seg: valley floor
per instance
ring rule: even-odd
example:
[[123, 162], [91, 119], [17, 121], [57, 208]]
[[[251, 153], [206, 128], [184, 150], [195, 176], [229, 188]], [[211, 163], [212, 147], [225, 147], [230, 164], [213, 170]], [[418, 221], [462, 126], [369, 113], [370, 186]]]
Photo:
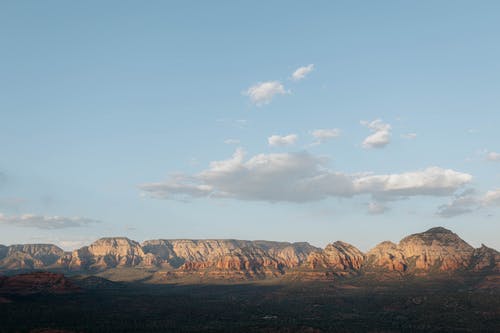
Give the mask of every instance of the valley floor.
[[500, 332], [500, 294], [497, 289], [470, 290], [461, 282], [416, 280], [403, 282], [372, 283], [366, 280], [350, 280], [336, 283], [322, 282], [283, 282], [223, 285], [152, 285], [128, 283], [86, 287], [81, 292], [62, 294], [0, 295], [0, 332], [30, 332], [43, 328], [60, 329], [72, 332], [265, 332], [458, 332]]

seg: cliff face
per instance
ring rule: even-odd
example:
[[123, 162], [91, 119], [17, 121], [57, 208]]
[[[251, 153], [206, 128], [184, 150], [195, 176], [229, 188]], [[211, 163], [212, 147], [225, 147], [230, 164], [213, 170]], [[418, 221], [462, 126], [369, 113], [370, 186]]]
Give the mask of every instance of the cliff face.
[[472, 259], [470, 264], [470, 268], [474, 271], [482, 271], [487, 270], [495, 272], [500, 274], [500, 252], [497, 251], [482, 244], [481, 248], [475, 249], [473, 253]]
[[49, 244], [27, 244], [25, 245], [13, 245], [6, 247], [0, 248], [0, 267], [6, 269], [12, 270], [25, 269], [35, 269], [49, 267], [53, 265], [64, 255], [64, 251], [55, 245]]
[[310, 254], [315, 251], [320, 251], [320, 249], [310, 245], [310, 244], [305, 242], [291, 243], [281, 242], [259, 241], [254, 241], [255, 245], [261, 248], [267, 252], [271, 257], [276, 259], [282, 266], [288, 268], [292, 268], [300, 266], [306, 262]]
[[78, 271], [103, 272], [112, 268], [135, 268], [139, 270], [156, 272], [170, 277], [251, 278], [278, 277], [286, 275], [293, 276], [307, 276], [312, 279], [355, 274], [374, 273], [383, 271], [410, 274], [424, 274], [460, 271], [473, 273], [475, 272], [500, 273], [500, 252], [484, 246], [476, 250], [449, 230], [442, 228], [434, 228], [425, 232], [412, 235], [404, 238], [397, 244], [390, 242], [382, 242], [365, 254], [351, 244], [339, 241], [329, 244], [323, 249], [316, 248], [307, 243], [296, 243], [261, 241], [229, 240], [196, 240], [182, 239], [172, 240], [162, 239], [145, 241], [141, 244], [135, 241], [122, 237], [100, 239], [93, 243], [71, 252], [66, 252], [54, 245], [44, 244], [0, 246], [0, 271], [47, 269]]
[[354, 246], [344, 242], [338, 241], [334, 243], [327, 245], [323, 251], [313, 252], [307, 259], [309, 267], [313, 269], [324, 268], [339, 271], [359, 271], [364, 260], [364, 254]]
[[67, 264], [70, 269], [80, 269], [89, 270], [87, 269], [99, 270], [116, 267], [130, 267], [142, 265], [152, 265], [156, 262], [154, 256], [145, 254], [140, 244], [127, 238], [102, 238], [93, 243], [89, 246], [84, 247], [75, 251], [61, 261], [62, 265]]
[[299, 266], [306, 260], [309, 253], [318, 249], [306, 243], [295, 243], [259, 241], [225, 240], [152, 240], [142, 243], [144, 251], [155, 255], [160, 263], [186, 271], [197, 271], [205, 269], [246, 272], [251, 275], [262, 275], [266, 272], [274, 271], [273, 275], [285, 268], [291, 268]]
[[403, 252], [398, 246], [398, 245], [389, 241], [386, 241], [379, 244], [371, 250], [366, 254], [366, 262], [365, 266], [368, 270], [373, 269], [379, 269], [393, 271], [403, 272], [407, 270], [408, 264], [406, 260]]

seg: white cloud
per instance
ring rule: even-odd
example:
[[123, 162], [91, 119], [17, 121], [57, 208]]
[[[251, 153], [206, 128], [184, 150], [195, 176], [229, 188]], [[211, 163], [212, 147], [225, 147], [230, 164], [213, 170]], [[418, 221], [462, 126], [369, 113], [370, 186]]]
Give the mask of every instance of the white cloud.
[[388, 209], [388, 207], [382, 203], [378, 202], [370, 202], [368, 205], [368, 213], [372, 215], [377, 215], [384, 214]]
[[95, 239], [91, 238], [85, 238], [87, 239], [79, 240], [62, 240], [56, 241], [57, 245], [66, 251], [72, 251], [83, 247], [95, 241]]
[[401, 136], [402, 138], [411, 140], [416, 138], [417, 136], [417, 134], [415, 133], [407, 133], [405, 134], [404, 134]]
[[486, 193], [481, 200], [481, 204], [484, 206], [500, 206], [500, 189], [495, 189], [497, 190], [493, 190], [486, 192]]
[[292, 80], [294, 81], [298, 81], [304, 79], [308, 74], [314, 70], [314, 64], [309, 64], [309, 65], [301, 67], [300, 67], [293, 72], [292, 76]]
[[216, 122], [220, 124], [227, 125], [232, 126], [230, 127], [242, 128], [246, 127], [248, 124], [248, 120], [244, 119], [239, 119], [233, 120], [235, 119], [222, 118], [218, 118], [220, 119], [216, 119]]
[[371, 195], [380, 201], [420, 195], [429, 196], [443, 196], [450, 195], [471, 181], [471, 175], [448, 169], [432, 167], [419, 171], [396, 174], [377, 175], [367, 174], [346, 174], [329, 169], [325, 158], [312, 155], [306, 152], [271, 154], [260, 154], [245, 160], [243, 151], [238, 148], [231, 159], [211, 162], [208, 169], [194, 175], [177, 175], [163, 182], [144, 184], [139, 186], [141, 190], [153, 197], [166, 199], [210, 197], [215, 198], [231, 198], [243, 200], [299, 202], [316, 201], [331, 197], [347, 197], [366, 194]]
[[340, 129], [334, 128], [332, 129], [317, 129], [312, 131], [311, 135], [317, 139], [317, 141], [313, 144], [319, 144], [324, 142], [333, 138], [339, 137], [341, 133]]
[[51, 216], [42, 216], [38, 215], [28, 214], [9, 216], [4, 215], [0, 213], [0, 224], [9, 224], [17, 226], [26, 227], [32, 227], [42, 229], [59, 229], [77, 227], [82, 227], [94, 223], [98, 223], [99, 221], [91, 219], [80, 217], [73, 217]]
[[278, 81], [269, 81], [267, 82], [260, 82], [255, 85], [251, 86], [244, 94], [250, 98], [251, 102], [259, 106], [266, 105], [264, 104], [269, 104], [276, 95], [283, 95], [287, 93], [285, 90], [283, 85]]
[[488, 154], [487, 152], [486, 159], [489, 161], [500, 161], [500, 153], [493, 152], [489, 152]]
[[430, 167], [423, 170], [396, 174], [376, 175], [368, 175], [357, 178], [353, 182], [358, 192], [363, 193], [369, 193], [385, 197], [389, 196], [400, 197], [423, 195], [438, 196], [445, 196], [453, 194], [455, 191], [472, 180], [472, 176], [468, 174], [459, 172], [449, 169], [444, 169], [437, 167]]
[[370, 129], [373, 133], [367, 137], [365, 139], [362, 144], [363, 147], [367, 149], [372, 148], [382, 148], [386, 146], [390, 142], [391, 132], [391, 125], [384, 123], [381, 119], [377, 119], [371, 122], [363, 121], [359, 122], [364, 126]]
[[292, 145], [296, 143], [299, 137], [295, 134], [288, 134], [290, 135], [283, 136], [277, 135], [273, 135], [268, 138], [268, 144], [271, 146], [281, 146]]
[[230, 145], [239, 144], [240, 142], [240, 140], [236, 139], [227, 139], [223, 142], [226, 144]]

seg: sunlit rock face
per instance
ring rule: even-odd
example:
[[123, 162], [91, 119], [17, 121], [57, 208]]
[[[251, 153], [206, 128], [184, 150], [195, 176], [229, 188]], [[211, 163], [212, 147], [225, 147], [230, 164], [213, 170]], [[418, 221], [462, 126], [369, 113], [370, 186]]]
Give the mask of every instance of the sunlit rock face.
[[197, 271], [205, 269], [232, 271], [246, 271], [252, 275], [262, 275], [268, 272], [281, 271], [286, 268], [292, 268], [301, 265], [306, 259], [309, 253], [317, 249], [307, 243], [295, 243], [260, 241], [226, 240], [152, 240], [143, 243], [144, 252], [149, 252], [157, 256], [162, 262], [185, 271]]
[[474, 249], [473, 247], [468, 244], [451, 231], [444, 228], [433, 228], [425, 232], [412, 235], [404, 238], [400, 241], [399, 246], [407, 261], [409, 266], [413, 266], [417, 270], [428, 271], [432, 270], [447, 271], [466, 269], [469, 265]]
[[402, 251], [397, 244], [389, 241], [386, 241], [379, 244], [368, 252], [366, 255], [366, 269], [380, 269], [392, 271], [403, 272], [407, 270], [407, 263], [404, 255]]
[[364, 260], [364, 254], [354, 246], [344, 242], [338, 241], [334, 243], [327, 245], [323, 251], [315, 252], [311, 253], [308, 259], [309, 267], [313, 269], [322, 268], [332, 269], [342, 271], [355, 271], [359, 270]]
[[142, 245], [145, 252], [156, 256], [162, 267], [176, 269], [174, 276], [186, 276], [190, 274], [196, 276], [227, 278], [241, 278], [279, 276], [283, 275], [286, 269], [290, 269], [298, 266], [305, 262], [309, 253], [318, 249], [306, 243], [296, 243], [261, 241], [230, 240], [190, 240], [156, 240], [146, 241]]
[[376, 269], [385, 269], [390, 271], [405, 272], [418, 272], [422, 273], [435, 272], [447, 272], [468, 269], [471, 264], [475, 251], [473, 247], [468, 244], [451, 231], [444, 228], [439, 227], [430, 229], [422, 233], [414, 234], [403, 238], [398, 245], [391, 242], [383, 242], [368, 252], [365, 270]]
[[[99, 270], [116, 267], [129, 267], [136, 266], [142, 263], [146, 256], [145, 255], [140, 244], [127, 238], [123, 238], [103, 238], [98, 240], [90, 245], [77, 250], [73, 251], [69, 266], [72, 269], [99, 269]], [[155, 261], [148, 257], [148, 262]]]
[[181, 269], [186, 271], [193, 270], [207, 270], [208, 275], [218, 275], [222, 272], [226, 272], [226, 276], [230, 274], [254, 276], [278, 275], [281, 271], [281, 265], [277, 260], [269, 256], [266, 252], [259, 248], [254, 246], [251, 246], [243, 248], [237, 248], [232, 250], [228, 253], [216, 257], [211, 260], [205, 261], [186, 261], [181, 267]]
[[320, 249], [310, 245], [309, 243], [303, 242], [291, 243], [281, 242], [259, 241], [255, 241], [254, 243], [261, 248], [267, 252], [271, 257], [276, 259], [283, 267], [290, 268], [298, 267], [306, 262], [308, 257], [311, 253], [315, 251], [319, 251]]
[[0, 272], [41, 269], [63, 271], [102, 272], [113, 269], [110, 273], [127, 271], [135, 273], [142, 272], [158, 273], [158, 276], [208, 278], [238, 279], [280, 277], [327, 280], [343, 276], [366, 274], [373, 276], [392, 276], [404, 274], [422, 274], [458, 272], [496, 274], [500, 273], [500, 255], [498, 251], [485, 246], [475, 249], [449, 230], [442, 228], [434, 228], [427, 231], [405, 237], [397, 244], [387, 241], [379, 244], [365, 254], [351, 244], [340, 241], [327, 245], [324, 249], [317, 248], [307, 243], [298, 243], [220, 239], [195, 240], [185, 239], [162, 239], [145, 241], [142, 244], [124, 237], [102, 238], [91, 244], [70, 252], [66, 252], [54, 245], [42, 244], [0, 246]]

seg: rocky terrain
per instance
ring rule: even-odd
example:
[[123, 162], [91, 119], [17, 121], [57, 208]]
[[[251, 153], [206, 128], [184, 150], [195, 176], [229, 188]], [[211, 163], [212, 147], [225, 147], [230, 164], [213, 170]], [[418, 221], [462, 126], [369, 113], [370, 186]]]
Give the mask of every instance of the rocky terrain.
[[70, 293], [77, 292], [81, 289], [62, 274], [46, 272], [35, 272], [33, 273], [21, 274], [9, 277], [4, 277], [0, 276], [0, 294], [18, 294], [25, 295], [41, 293], [52, 294]]
[[305, 279], [322, 279], [337, 276], [354, 276], [379, 273], [401, 275], [427, 275], [437, 273], [463, 272], [496, 274], [500, 273], [500, 252], [485, 246], [475, 249], [449, 230], [439, 227], [405, 237], [397, 244], [387, 241], [381, 243], [366, 253], [362, 252], [353, 245], [340, 241], [328, 245], [323, 249], [317, 248], [307, 243], [295, 243], [264, 241], [226, 240], [171, 240], [165, 239], [149, 240], [141, 243], [122, 237], [100, 239], [89, 245], [68, 253], [52, 244], [39, 244], [0, 246], [0, 273], [39, 270], [56, 271], [75, 274], [109, 274], [133, 269], [136, 277], [139, 271], [144, 273], [141, 278], [157, 282], [165, 280], [194, 277], [212, 279], [251, 279], [274, 278], [292, 276]]

